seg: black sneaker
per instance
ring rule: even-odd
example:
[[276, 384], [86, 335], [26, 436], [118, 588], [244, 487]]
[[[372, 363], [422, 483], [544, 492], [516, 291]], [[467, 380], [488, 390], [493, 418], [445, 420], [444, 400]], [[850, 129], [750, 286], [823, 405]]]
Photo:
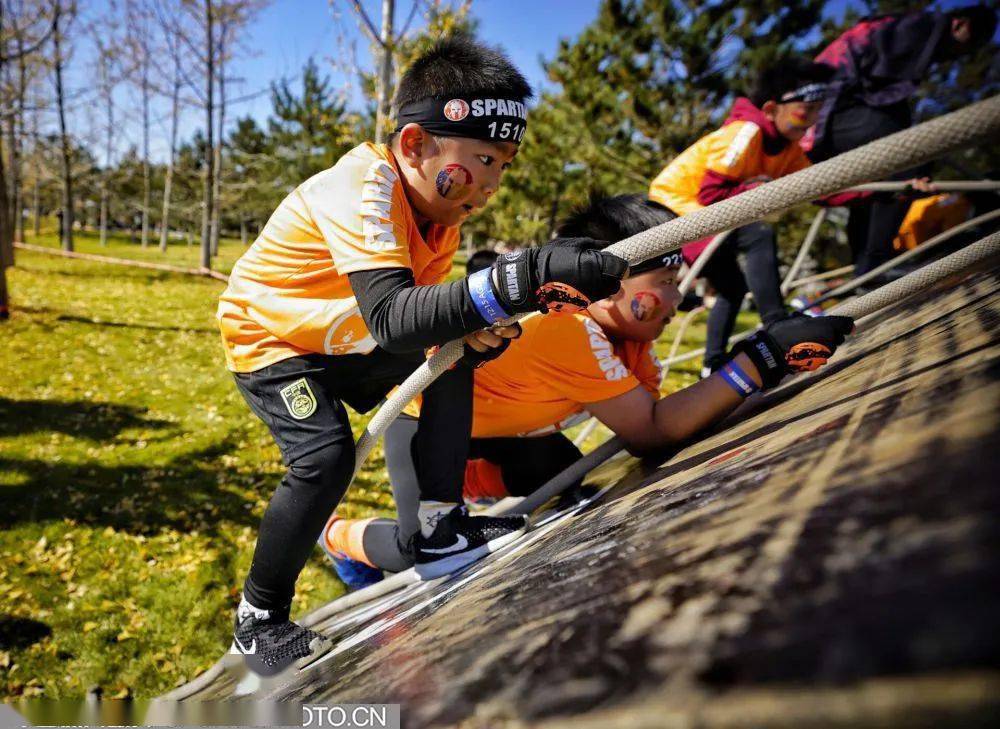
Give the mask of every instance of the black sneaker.
[[309, 656], [323, 647], [328, 641], [320, 635], [289, 620], [289, 611], [272, 611], [255, 608], [243, 599], [238, 607], [235, 620], [233, 642], [230, 653], [241, 654], [249, 668], [261, 676], [272, 676], [287, 668], [299, 659]]
[[526, 530], [527, 520], [524, 516], [506, 517], [470, 516], [466, 507], [462, 505], [454, 508], [438, 521], [434, 532], [427, 538], [418, 532], [415, 538], [415, 571], [423, 579], [432, 579], [454, 572], [517, 539]]

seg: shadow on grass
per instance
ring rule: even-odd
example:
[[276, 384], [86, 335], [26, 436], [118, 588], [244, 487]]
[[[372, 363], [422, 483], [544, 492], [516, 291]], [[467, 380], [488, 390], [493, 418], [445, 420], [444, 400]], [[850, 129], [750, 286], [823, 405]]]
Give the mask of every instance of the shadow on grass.
[[144, 408], [108, 403], [97, 403], [86, 401], [16, 400], [0, 397], [0, 438], [39, 432], [52, 431], [100, 442], [111, 440], [124, 430], [133, 428], [158, 429], [172, 428], [173, 424], [168, 421], [146, 417]]
[[88, 317], [63, 314], [57, 317], [56, 321], [87, 324], [104, 327], [137, 329], [153, 331], [167, 331], [189, 333], [198, 333], [217, 334], [218, 330], [214, 328], [202, 327], [186, 327], [157, 325], [127, 322], [98, 320]]
[[[258, 527], [260, 517], [254, 513], [255, 498], [243, 496], [220, 484], [221, 477], [228, 472], [219, 460], [238, 449], [236, 440], [228, 441], [185, 455], [164, 465], [107, 467], [96, 463], [66, 464], [38, 460], [0, 457], [0, 470], [20, 474], [24, 479], [18, 485], [2, 488], [4, 507], [0, 514], [0, 528], [10, 528], [20, 523], [66, 519], [93, 527], [110, 527], [133, 534], [151, 536], [167, 528], [187, 533], [194, 530], [211, 535], [217, 534], [221, 523]], [[255, 483], [245, 483], [248, 488], [253, 489]]]
[[40, 641], [52, 634], [52, 630], [47, 624], [31, 619], [6, 615], [0, 615], [0, 650], [22, 649]]
[[[139, 267], [121, 266], [114, 266], [114, 275], [109, 275], [108, 268], [110, 264], [91, 261], [71, 261], [64, 259], [68, 263], [72, 264], [73, 268], [46, 267], [18, 262], [16, 268], [21, 271], [37, 274], [86, 279], [99, 279], [106, 282], [111, 278], [143, 278], [153, 282], [165, 281], [174, 276], [183, 276], [190, 279], [202, 278], [183, 274]], [[93, 267], [100, 267], [97, 271], [82, 267], [86, 265]]]

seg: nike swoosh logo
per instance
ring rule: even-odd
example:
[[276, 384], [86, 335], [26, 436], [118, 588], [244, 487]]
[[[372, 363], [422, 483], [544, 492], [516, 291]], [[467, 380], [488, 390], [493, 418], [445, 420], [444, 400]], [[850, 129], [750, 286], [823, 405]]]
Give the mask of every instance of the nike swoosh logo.
[[254, 638], [249, 649], [244, 646], [234, 634], [234, 641], [242, 653], [246, 655], [252, 655], [256, 653], [256, 638]]
[[468, 541], [463, 535], [458, 535], [455, 543], [448, 547], [435, 549], [425, 548], [421, 550], [426, 553], [437, 554], [446, 554], [463, 550], [468, 546]]

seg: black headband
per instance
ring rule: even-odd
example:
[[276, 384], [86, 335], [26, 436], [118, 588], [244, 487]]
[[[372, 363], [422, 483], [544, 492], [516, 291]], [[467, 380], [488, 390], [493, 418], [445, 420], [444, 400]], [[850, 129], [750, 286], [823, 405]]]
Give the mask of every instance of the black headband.
[[629, 275], [640, 275], [657, 269], [663, 267], [679, 267], [683, 262], [683, 258], [680, 251], [676, 251], [652, 258], [630, 266], [629, 271]]
[[499, 98], [474, 96], [467, 99], [459, 97], [443, 98], [428, 98], [408, 104], [400, 108], [397, 117], [397, 133], [408, 123], [417, 123], [431, 134], [453, 137], [468, 137], [487, 141], [520, 143], [525, 133], [527, 121], [527, 108], [523, 102]]
[[787, 103], [796, 101], [803, 102], [812, 102], [824, 100], [830, 95], [830, 86], [825, 83], [816, 82], [810, 83], [782, 94], [779, 103]]

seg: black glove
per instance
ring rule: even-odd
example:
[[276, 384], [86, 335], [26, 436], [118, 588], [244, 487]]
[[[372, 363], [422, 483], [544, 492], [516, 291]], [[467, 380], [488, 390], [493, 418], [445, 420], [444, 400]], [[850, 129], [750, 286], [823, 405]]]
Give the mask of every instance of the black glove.
[[624, 259], [597, 249], [599, 243], [585, 238], [555, 240], [541, 247], [520, 249], [500, 256], [494, 265], [496, 298], [509, 314], [536, 311], [576, 311], [587, 307], [593, 302], [610, 296], [620, 290], [620, 282], [628, 269], [628, 264]]
[[750, 358], [761, 376], [764, 390], [776, 386], [786, 374], [814, 370], [825, 364], [854, 327], [853, 318], [843, 316], [830, 316], [810, 317], [799, 314], [794, 314], [769, 325], [734, 347], [733, 354], [744, 353]]
[[481, 367], [487, 363], [500, 357], [510, 345], [511, 341], [520, 337], [523, 332], [520, 323], [514, 322], [511, 326], [517, 327], [517, 333], [514, 337], [508, 338], [504, 338], [501, 344], [494, 348], [488, 348], [486, 351], [480, 352], [471, 347], [468, 343], [464, 343], [464, 353], [461, 361], [474, 369]]

